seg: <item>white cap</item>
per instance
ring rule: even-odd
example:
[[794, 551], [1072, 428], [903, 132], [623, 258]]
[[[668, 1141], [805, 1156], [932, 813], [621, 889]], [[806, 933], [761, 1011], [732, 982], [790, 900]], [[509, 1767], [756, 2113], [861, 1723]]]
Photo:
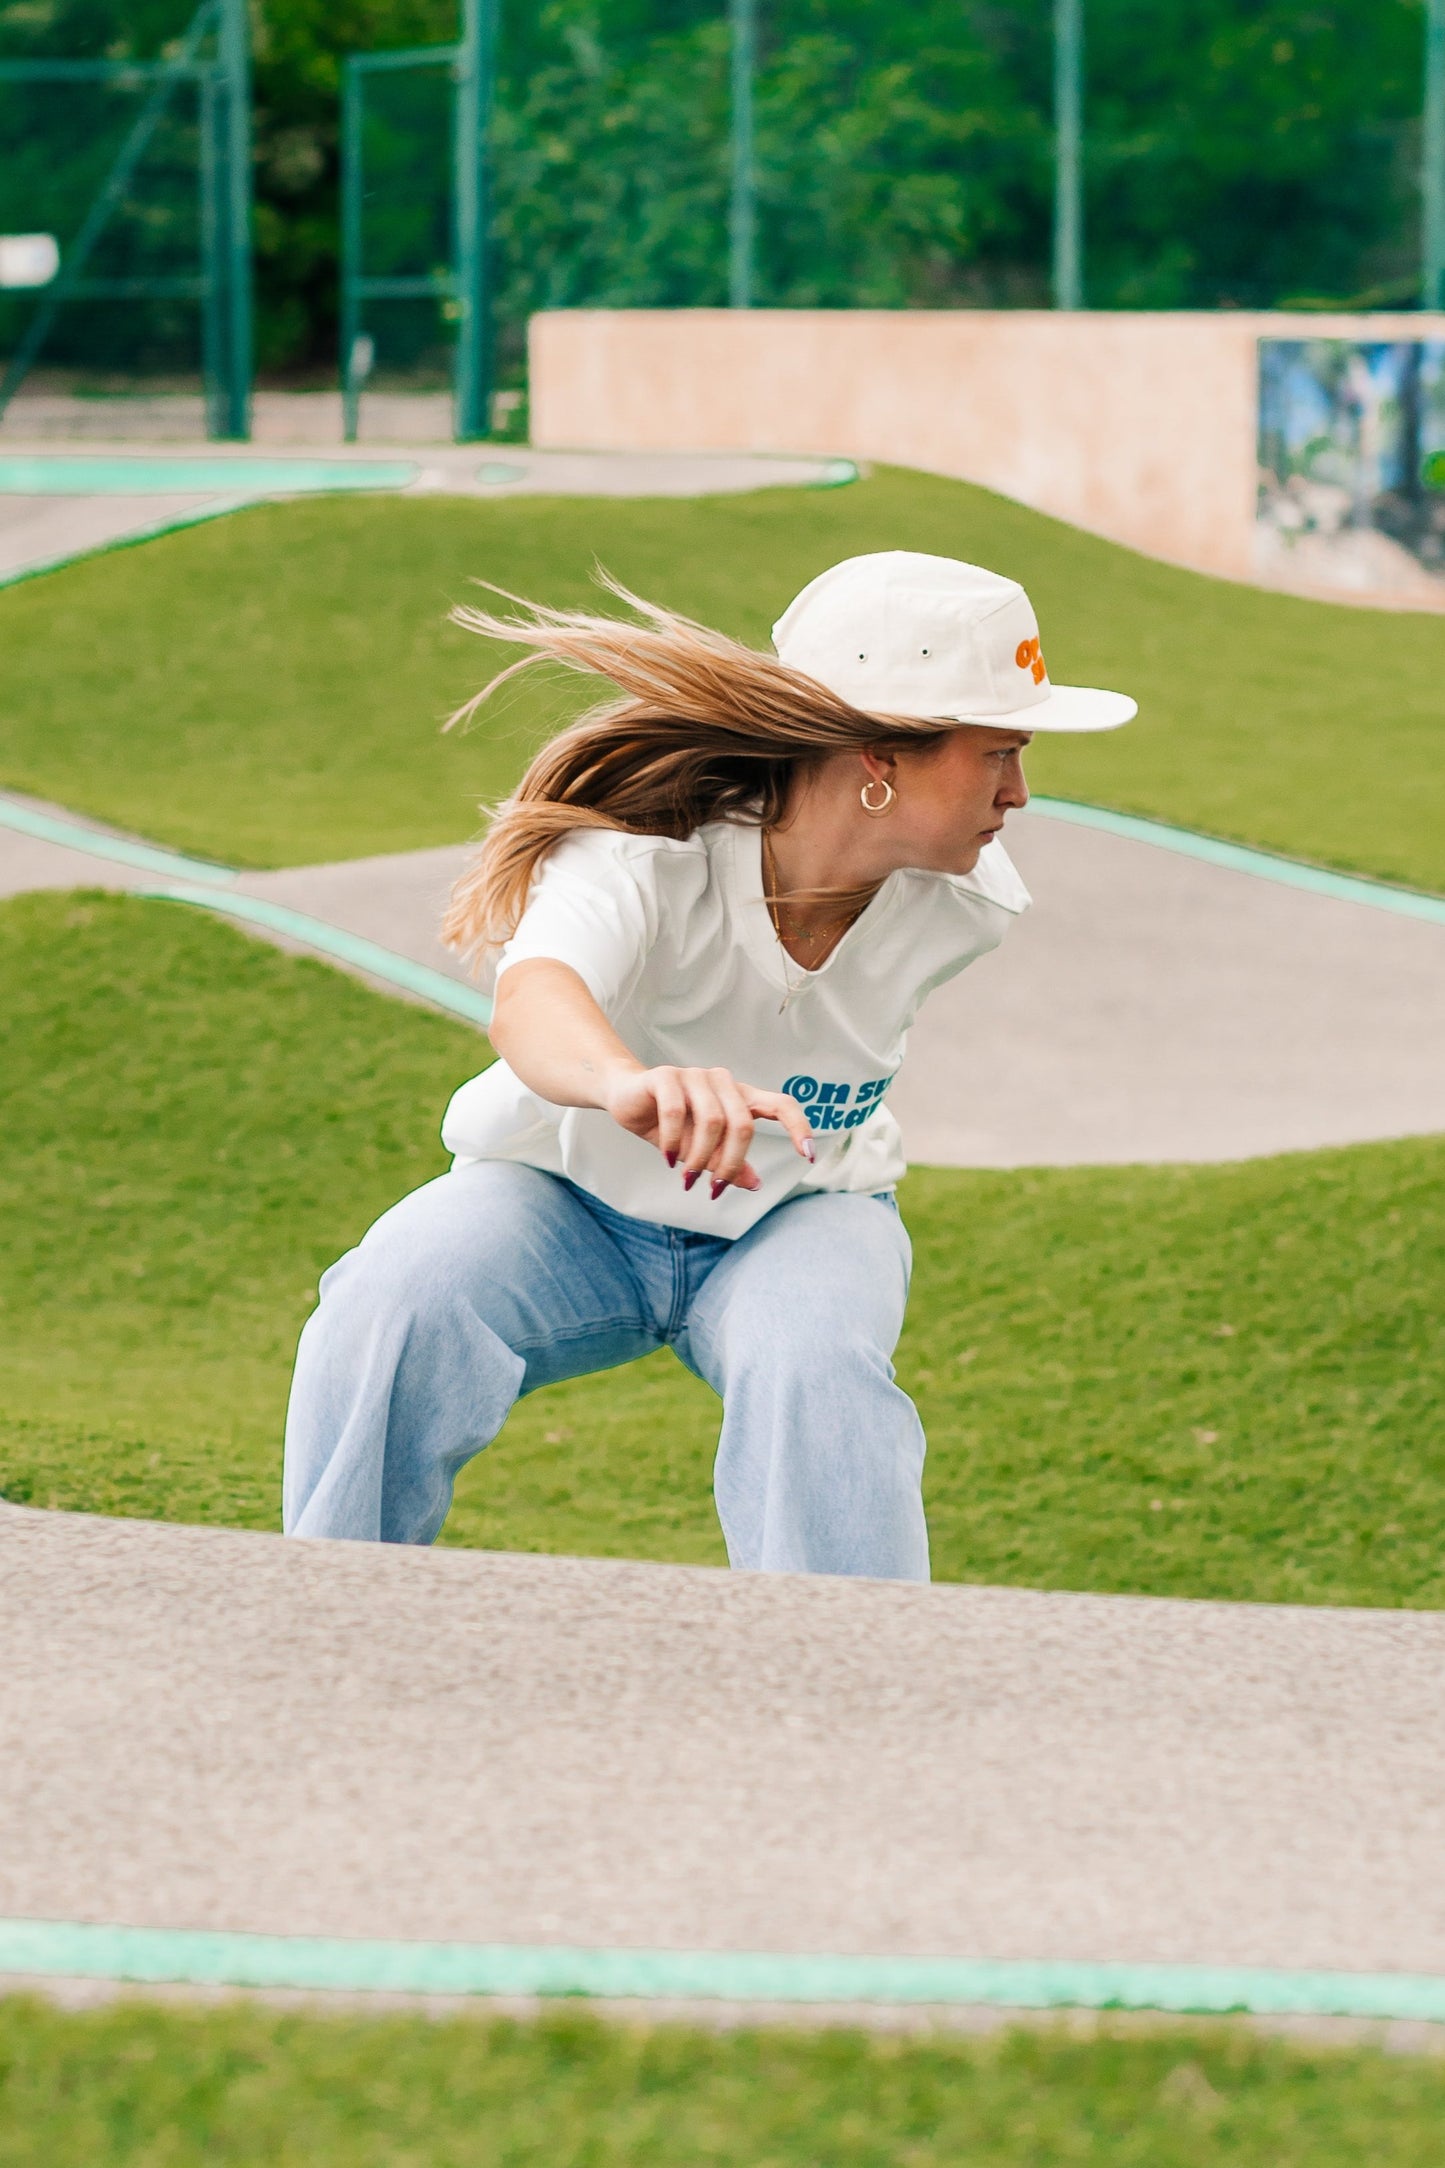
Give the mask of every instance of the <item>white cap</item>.
[[1034, 610], [1019, 583], [963, 561], [904, 550], [853, 556], [822, 573], [801, 591], [772, 630], [778, 658], [867, 713], [1038, 730], [1089, 732], [1117, 727], [1137, 714], [1137, 702], [1117, 692], [1054, 685], [1047, 674]]

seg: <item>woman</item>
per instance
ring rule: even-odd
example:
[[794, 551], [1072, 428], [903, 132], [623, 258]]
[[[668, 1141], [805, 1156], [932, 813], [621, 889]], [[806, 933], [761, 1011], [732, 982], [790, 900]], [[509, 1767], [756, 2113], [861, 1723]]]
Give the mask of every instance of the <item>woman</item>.
[[1035, 729], [1108, 729], [1136, 712], [1127, 697], [1050, 684], [1030, 603], [1018, 584], [953, 560], [897, 551], [846, 560], [805, 587], [775, 628], [772, 658], [618, 591], [640, 623], [528, 607], [521, 618], [458, 610], [459, 623], [530, 650], [507, 673], [547, 659], [612, 680], [621, 695], [547, 745], [497, 815], [446, 919], [449, 940], [495, 972], [494, 1066], [456, 1092], [442, 1126], [454, 1169], [397, 1204], [330, 1272], [302, 1336], [287, 1426], [285, 1524], [294, 1534], [429, 1543], [442, 1527], [458, 1470], [494, 1437], [518, 1395], [670, 1345], [723, 1399], [714, 1494], [733, 1566], [928, 1579], [921, 1426], [890, 1362], [903, 1320], [911, 1253], [893, 1198], [905, 1161], [885, 1097], [925, 995], [996, 944], [1029, 897], [997, 838], [1008, 810], [1028, 802], [1020, 758]]

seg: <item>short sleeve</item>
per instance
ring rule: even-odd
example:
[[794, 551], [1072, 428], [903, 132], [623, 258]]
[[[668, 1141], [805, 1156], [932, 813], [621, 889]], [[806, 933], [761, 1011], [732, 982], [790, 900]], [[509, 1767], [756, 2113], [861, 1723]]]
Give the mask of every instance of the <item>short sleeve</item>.
[[657, 924], [656, 881], [650, 853], [638, 850], [634, 840], [616, 831], [592, 830], [575, 834], [554, 845], [539, 864], [521, 920], [496, 960], [496, 978], [513, 964], [538, 958], [564, 963], [578, 974], [604, 1013], [614, 1013], [626, 1001], [655, 939]]

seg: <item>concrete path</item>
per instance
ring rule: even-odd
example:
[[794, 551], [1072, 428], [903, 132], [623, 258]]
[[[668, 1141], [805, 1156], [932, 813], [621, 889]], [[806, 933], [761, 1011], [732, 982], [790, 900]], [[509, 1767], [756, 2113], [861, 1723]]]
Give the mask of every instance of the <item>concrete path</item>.
[[[61, 448], [52, 442], [7, 440], [0, 445], [0, 581], [250, 501], [289, 494], [276, 472], [288, 464], [285, 453], [204, 443], [141, 447], [134, 442], [93, 442]], [[824, 486], [853, 478], [856, 470], [849, 461], [740, 454], [618, 454], [472, 445], [327, 446], [324, 465], [396, 470], [398, 479], [380, 486], [403, 493], [490, 497], [535, 494], [603, 496], [697, 496], [779, 486]], [[189, 491], [176, 487], [177, 462], [199, 459], [232, 480]], [[296, 456], [296, 488], [312, 492], [317, 459]], [[43, 494], [25, 486], [28, 461], [43, 460], [49, 473]], [[94, 486], [97, 461], [109, 466], [103, 490]], [[66, 488], [67, 467], [77, 476], [74, 491]]]
[[[920, 1163], [962, 1166], [1224, 1160], [1445, 1130], [1445, 927], [1309, 892], [1032, 812], [1009, 821], [1009, 845], [1036, 899], [1001, 947], [934, 996], [919, 1019], [893, 1099], [911, 1156]], [[464, 976], [435, 934], [442, 903], [470, 848], [459, 847], [237, 877], [236, 891], [279, 903], [371, 940], [457, 980]], [[36, 887], [153, 885], [153, 876], [0, 829], [0, 894]]]
[[[471, 984], [458, 962], [442, 945], [436, 932], [449, 887], [470, 854], [470, 845], [265, 873], [234, 874], [221, 867], [201, 869], [214, 876], [198, 893], [252, 898], [295, 911], [378, 945], [395, 959], [415, 962], [460, 987]], [[95, 888], [152, 894], [180, 883], [196, 888], [190, 861], [47, 801], [0, 790], [0, 899], [37, 891]], [[94, 847], [73, 846], [16, 830], [5, 823], [6, 808], [53, 822], [78, 837], [94, 838]], [[395, 980], [323, 950], [331, 960], [379, 990], [402, 999], [425, 998]], [[304, 954], [313, 946], [292, 931], [248, 923], [245, 930], [288, 951]], [[135, 849], [145, 864], [103, 855], [115, 843]]]
[[649, 1565], [327, 1544], [1, 1508], [0, 1915], [169, 1928], [596, 1948], [1075, 1960], [1445, 1974], [1445, 1615], [1279, 1608], [763, 1576]]
[[188, 494], [170, 492], [151, 495], [86, 498], [8, 493], [0, 494], [0, 580], [142, 535], [150, 530], [180, 522], [204, 506], [205, 500]]
[[1144, 842], [1029, 813], [1009, 818], [1006, 842], [1035, 899], [1002, 946], [935, 995], [920, 1016], [893, 1099], [911, 1155], [922, 1163], [977, 1166], [1221, 1160], [1445, 1130], [1445, 924], [1413, 920], [1200, 861]]

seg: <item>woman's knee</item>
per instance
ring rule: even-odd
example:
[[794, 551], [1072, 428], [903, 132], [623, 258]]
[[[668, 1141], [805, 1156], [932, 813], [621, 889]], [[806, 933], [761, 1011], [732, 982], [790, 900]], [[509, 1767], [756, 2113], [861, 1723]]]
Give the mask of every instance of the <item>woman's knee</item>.
[[860, 1334], [892, 1351], [901, 1328], [910, 1282], [911, 1252], [907, 1234], [894, 1207], [875, 1198], [861, 1195], [819, 1195], [780, 1206], [743, 1239], [720, 1282], [723, 1309], [747, 1317], [753, 1328], [794, 1327], [802, 1337], [844, 1342]]
[[338, 1319], [344, 1314], [360, 1318], [403, 1314], [423, 1316], [432, 1308], [455, 1298], [457, 1277], [445, 1269], [445, 1261], [419, 1245], [372, 1241], [375, 1229], [359, 1245], [345, 1254], [322, 1275], [319, 1285], [320, 1310]]
[[891, 1347], [873, 1334], [850, 1329], [845, 1321], [839, 1329], [801, 1335], [783, 1328], [752, 1333], [744, 1346], [729, 1348], [728, 1377], [730, 1387], [764, 1385], [772, 1398], [784, 1400], [802, 1399], [812, 1404], [846, 1404], [859, 1394], [867, 1398], [878, 1391], [896, 1390]]
[[323, 1306], [362, 1312], [402, 1309], [421, 1314], [454, 1301], [475, 1279], [489, 1249], [489, 1213], [460, 1210], [465, 1200], [451, 1185], [456, 1177], [443, 1176], [403, 1198], [372, 1224], [358, 1243], [323, 1273], [318, 1287]]
[[893, 1380], [893, 1356], [901, 1333], [906, 1303], [906, 1283], [879, 1275], [862, 1286], [827, 1275], [786, 1301], [764, 1285], [740, 1286], [720, 1313], [707, 1321], [707, 1334], [693, 1336], [712, 1358], [709, 1368], [732, 1382], [748, 1377], [772, 1378], [775, 1388], [810, 1389], [826, 1394], [867, 1390]]

